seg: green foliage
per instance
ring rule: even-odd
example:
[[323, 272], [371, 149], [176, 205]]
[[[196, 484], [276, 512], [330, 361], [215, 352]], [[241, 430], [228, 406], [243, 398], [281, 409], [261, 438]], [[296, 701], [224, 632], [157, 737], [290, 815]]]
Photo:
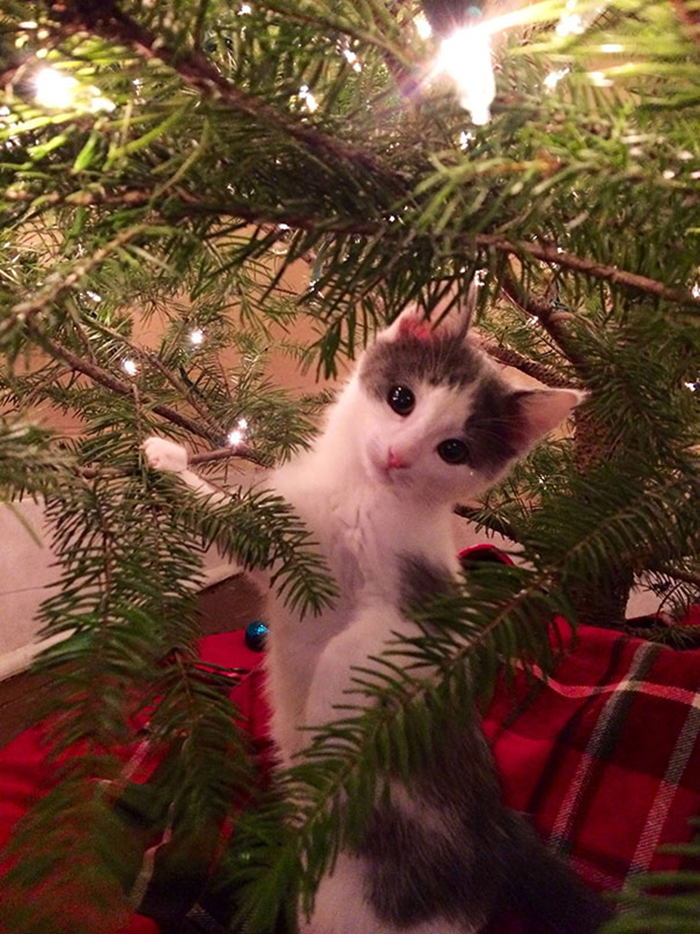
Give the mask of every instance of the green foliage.
[[[45, 498], [60, 569], [60, 587], [41, 607], [42, 635], [58, 639], [36, 662], [53, 684], [36, 717], [47, 715], [57, 751], [79, 743], [85, 755], [57, 764], [58, 782], [18, 831], [4, 912], [15, 931], [92, 931], [116, 912], [133, 866], [112, 803], [125, 781], [116, 748], [136, 742], [147, 715], [149, 755], [167, 755], [158, 798], [187, 854], [211, 827], [206, 852], [251, 785], [249, 755], [227, 696], [230, 676], [197, 664], [196, 590], [202, 581], [201, 550], [213, 544], [248, 567], [269, 570], [278, 593], [312, 621], [334, 597], [334, 588], [307, 532], [282, 499], [248, 485], [239, 465], [271, 466], [308, 444], [329, 394], [290, 392], [274, 382], [270, 360], [280, 353], [331, 376], [411, 299], [430, 311], [441, 296], [483, 271], [477, 324], [492, 346], [516, 355], [522, 368], [591, 391], [570, 435], [542, 446], [471, 510], [487, 528], [506, 530], [523, 549], [528, 569], [487, 569], [421, 613], [422, 636], [371, 661], [357, 676], [357, 691], [383, 700], [368, 710], [349, 704], [340, 721], [315, 735], [307, 757], [277, 779], [243, 821], [226, 869], [246, 893], [240, 912], [251, 931], [265, 932], [279, 915], [292, 917], [298, 893], [309, 907], [317, 881], [345, 843], [357, 837], [389, 767], [407, 777], [429, 759], [443, 718], [489, 695], [498, 666], [552, 664], [544, 619], [556, 612], [577, 617], [593, 592], [607, 595], [608, 622], [622, 622], [611, 596], [632, 581], [670, 588], [668, 602], [679, 615], [700, 591], [698, 489], [698, 314], [700, 42], [681, 15], [689, 1], [616, 0], [579, 35], [559, 36], [554, 27], [565, 6], [557, 0], [528, 5], [494, 40], [498, 91], [489, 125], [473, 127], [447, 80], [431, 75], [436, 44], [417, 35], [417, 2], [261, 0], [240, 6], [219, 0], [0, 1], [0, 392], [0, 488], [6, 509], [23, 494]], [[149, 474], [138, 452], [144, 439], [155, 432], [188, 444], [204, 471], [225, 464], [231, 501], [196, 502], [171, 478]], [[688, 929], [697, 906], [696, 880], [675, 879], [688, 887], [676, 900], [632, 891], [633, 911], [614, 930]], [[226, 452], [228, 434], [245, 418], [247, 444]], [[81, 916], [59, 917], [66, 900], [59, 892], [88, 907]], [[54, 98], [41, 100], [36, 81], [46, 67]], [[47, 411], [60, 427], [51, 434], [38, 426]]]

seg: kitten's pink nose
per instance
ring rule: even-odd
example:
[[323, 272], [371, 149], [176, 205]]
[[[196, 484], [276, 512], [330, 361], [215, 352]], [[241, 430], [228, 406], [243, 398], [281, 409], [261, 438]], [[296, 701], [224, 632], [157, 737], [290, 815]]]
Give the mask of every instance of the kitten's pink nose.
[[393, 469], [391, 468], [402, 469], [408, 467], [408, 464], [398, 455], [390, 448], [388, 452], [387, 469]]

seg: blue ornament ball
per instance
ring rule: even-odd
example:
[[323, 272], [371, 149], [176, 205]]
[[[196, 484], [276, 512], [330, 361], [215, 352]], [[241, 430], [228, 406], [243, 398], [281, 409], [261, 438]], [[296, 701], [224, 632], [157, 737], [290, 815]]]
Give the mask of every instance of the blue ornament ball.
[[250, 649], [258, 652], [264, 650], [266, 638], [269, 628], [266, 623], [260, 620], [256, 620], [247, 626], [245, 633], [245, 644]]

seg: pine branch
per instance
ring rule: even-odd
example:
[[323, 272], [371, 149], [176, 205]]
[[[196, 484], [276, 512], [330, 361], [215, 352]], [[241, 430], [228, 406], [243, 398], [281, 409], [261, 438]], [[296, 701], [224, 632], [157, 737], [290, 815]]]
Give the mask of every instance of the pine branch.
[[144, 28], [122, 10], [114, 0], [45, 0], [49, 9], [57, 20], [73, 30], [83, 28], [101, 37], [131, 48], [146, 60], [159, 60], [172, 69], [189, 85], [206, 97], [214, 97], [235, 111], [260, 123], [265, 124], [296, 140], [312, 152], [375, 174], [394, 187], [398, 179], [387, 172], [365, 152], [327, 135], [313, 127], [292, 120], [275, 108], [243, 90], [230, 84], [226, 79], [200, 51], [171, 47], [165, 39]]
[[63, 297], [108, 257], [146, 229], [145, 225], [137, 225], [123, 231], [102, 247], [98, 249], [87, 259], [78, 263], [63, 277], [52, 273], [48, 278], [46, 287], [13, 307], [8, 317], [0, 327], [0, 342], [18, 324], [26, 321], [28, 325], [33, 317], [49, 308]]
[[479, 337], [478, 342], [480, 347], [490, 356], [504, 365], [512, 367], [548, 386], [559, 388], [570, 388], [576, 382], [570, 378], [562, 375], [552, 368], [539, 362], [526, 357], [514, 349], [502, 344]]
[[[178, 199], [169, 196], [161, 206], [155, 203], [153, 192], [142, 189], [127, 190], [119, 193], [77, 192], [67, 195], [52, 193], [45, 201], [48, 207], [62, 201], [82, 206], [94, 205], [137, 207], [149, 205], [166, 216], [206, 215], [239, 218], [244, 222], [287, 226], [293, 229], [343, 235], [396, 237], [396, 231], [390, 222], [350, 218], [342, 220], [287, 211], [283, 209], [257, 206], [238, 201], [206, 202], [178, 187]], [[559, 248], [546, 242], [510, 241], [494, 234], [449, 233], [444, 235], [459, 243], [462, 249], [481, 248], [516, 257], [526, 256], [601, 281], [651, 295], [674, 304], [700, 308], [700, 295], [690, 290], [670, 286], [660, 281], [614, 266], [583, 258], [567, 252], [559, 252]], [[511, 277], [506, 286], [518, 305], [540, 320], [558, 342], [562, 338], [561, 315], [545, 303], [530, 296], [525, 298], [515, 279]], [[9, 201], [29, 201], [35, 196], [29, 190], [15, 190], [4, 194]]]
[[[73, 370], [89, 377], [95, 382], [121, 396], [133, 396], [133, 386], [117, 378], [102, 368], [76, 355], [71, 351], [38, 330], [33, 322], [28, 321], [27, 326], [39, 343], [55, 357], [64, 361]], [[218, 443], [223, 442], [223, 435], [217, 433], [167, 405], [153, 402], [147, 398], [142, 397], [142, 401], [156, 413], [176, 425], [199, 437]]]
[[529, 315], [537, 319], [561, 352], [577, 369], [581, 369], [584, 363], [583, 359], [578, 351], [572, 345], [568, 334], [561, 324], [562, 314], [553, 307], [551, 303], [542, 301], [527, 293], [510, 270], [503, 276], [502, 289], [503, 293], [514, 306]]
[[507, 521], [494, 515], [490, 515], [480, 508], [468, 506], [463, 504], [458, 504], [453, 509], [454, 514], [480, 526], [487, 528], [491, 531], [511, 540], [517, 543], [518, 539], [512, 526]]

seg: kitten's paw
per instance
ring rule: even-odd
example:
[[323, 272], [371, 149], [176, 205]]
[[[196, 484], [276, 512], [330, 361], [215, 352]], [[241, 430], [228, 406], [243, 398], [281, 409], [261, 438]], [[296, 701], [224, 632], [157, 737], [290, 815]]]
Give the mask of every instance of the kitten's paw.
[[181, 445], [160, 437], [150, 437], [144, 441], [142, 447], [149, 467], [162, 471], [180, 473], [187, 469], [188, 457], [186, 449]]

